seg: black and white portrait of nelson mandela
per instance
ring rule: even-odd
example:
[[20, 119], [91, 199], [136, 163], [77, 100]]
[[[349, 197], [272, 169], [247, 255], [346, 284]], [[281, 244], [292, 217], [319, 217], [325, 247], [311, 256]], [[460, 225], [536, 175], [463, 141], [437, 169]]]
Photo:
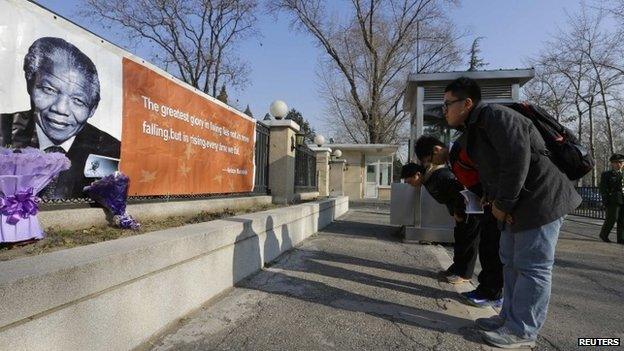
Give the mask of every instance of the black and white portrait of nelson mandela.
[[94, 180], [86, 178], [83, 171], [87, 157], [91, 154], [119, 159], [120, 153], [120, 141], [87, 122], [94, 114], [100, 102], [100, 82], [97, 69], [92, 60], [74, 45], [61, 38], [51, 37], [43, 37], [34, 41], [28, 49], [23, 65], [27, 89], [30, 99], [30, 110], [0, 114], [0, 141], [2, 146], [10, 146], [16, 148], [35, 147], [48, 152], [62, 152], [69, 158], [72, 164], [70, 169], [60, 174], [52, 192], [48, 191], [48, 196], [54, 198], [84, 197], [83, 188]]

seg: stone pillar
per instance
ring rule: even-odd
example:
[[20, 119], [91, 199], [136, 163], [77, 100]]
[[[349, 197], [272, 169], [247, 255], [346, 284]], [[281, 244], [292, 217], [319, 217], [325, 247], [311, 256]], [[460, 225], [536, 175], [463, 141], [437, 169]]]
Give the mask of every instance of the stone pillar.
[[270, 129], [269, 164], [269, 186], [274, 203], [279, 204], [288, 204], [293, 202], [294, 198], [295, 156], [295, 148], [296, 142], [295, 135], [300, 129], [299, 125], [291, 120], [270, 120], [268, 121], [263, 121]]
[[340, 159], [330, 161], [329, 166], [330, 170], [329, 185], [329, 195], [333, 197], [338, 196], [344, 196], [344, 185], [346, 166], [346, 160]]
[[329, 196], [329, 163], [331, 155], [332, 150], [328, 147], [310, 147], [315, 152], [316, 156], [317, 183], [320, 198]]

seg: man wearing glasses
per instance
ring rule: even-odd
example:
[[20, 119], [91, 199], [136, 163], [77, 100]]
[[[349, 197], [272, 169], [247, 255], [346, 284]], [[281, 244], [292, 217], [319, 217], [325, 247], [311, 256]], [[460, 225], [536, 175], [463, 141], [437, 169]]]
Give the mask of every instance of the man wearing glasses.
[[581, 202], [580, 197], [567, 177], [544, 155], [546, 148], [542, 137], [529, 119], [502, 105], [482, 103], [480, 87], [473, 79], [462, 77], [450, 83], [445, 90], [443, 110], [448, 125], [454, 128], [463, 128], [466, 134], [462, 145], [477, 168], [483, 188], [484, 201], [491, 204], [492, 213], [501, 227], [500, 254], [504, 275], [503, 305], [499, 315], [475, 320], [477, 326], [483, 330], [483, 339], [489, 344], [504, 348], [533, 347], [539, 331], [545, 322], [551, 289], [552, 270], [556, 243], [564, 216], [575, 209]]

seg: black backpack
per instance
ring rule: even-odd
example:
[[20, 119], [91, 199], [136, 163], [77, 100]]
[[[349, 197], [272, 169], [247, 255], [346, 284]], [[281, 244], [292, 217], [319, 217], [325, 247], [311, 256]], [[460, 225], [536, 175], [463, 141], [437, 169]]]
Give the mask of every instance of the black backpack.
[[540, 107], [527, 103], [513, 103], [507, 106], [518, 112], [532, 121], [544, 140], [547, 148], [547, 154], [553, 163], [571, 180], [577, 180], [581, 178], [592, 170], [595, 164], [594, 160], [587, 150], [578, 140], [572, 131], [561, 124], [547, 112]]

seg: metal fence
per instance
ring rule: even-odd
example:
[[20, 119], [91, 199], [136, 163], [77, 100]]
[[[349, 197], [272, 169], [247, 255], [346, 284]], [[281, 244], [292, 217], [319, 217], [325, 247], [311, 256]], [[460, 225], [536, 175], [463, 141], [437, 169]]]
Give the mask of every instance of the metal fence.
[[295, 151], [295, 192], [308, 191], [316, 191], [317, 187], [316, 157], [314, 153], [307, 145], [303, 144], [304, 145], [297, 145]]
[[256, 134], [255, 157], [255, 163], [256, 167], [255, 174], [255, 184], [253, 192], [259, 194], [267, 194], [271, 192], [268, 186], [269, 166], [269, 151], [270, 129], [259, 120], [256, 124]]
[[573, 214], [581, 216], [599, 219], [605, 219], [605, 210], [603, 205], [601, 196], [598, 187], [576, 187], [576, 189], [582, 198], [582, 202], [580, 206], [575, 210]]

